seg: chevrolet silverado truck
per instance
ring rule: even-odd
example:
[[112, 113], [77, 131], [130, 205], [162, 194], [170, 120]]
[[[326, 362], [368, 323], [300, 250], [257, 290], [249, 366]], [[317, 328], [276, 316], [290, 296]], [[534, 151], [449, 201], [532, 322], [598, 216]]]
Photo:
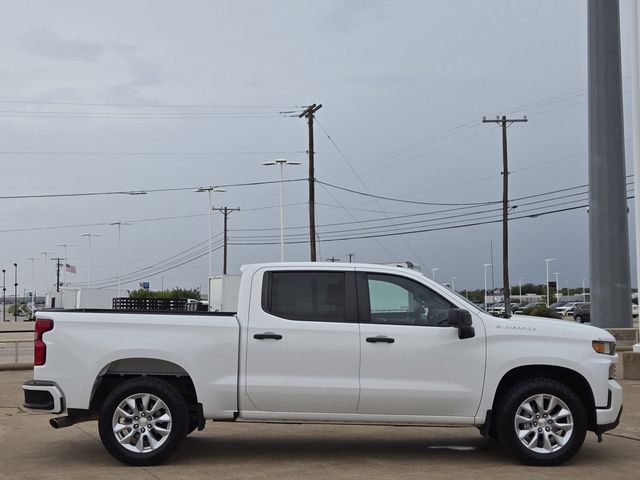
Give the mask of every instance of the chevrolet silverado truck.
[[441, 426], [476, 426], [485, 437], [498, 438], [506, 449], [527, 465], [557, 465], [577, 454], [589, 430], [599, 436], [618, 425], [622, 409], [622, 388], [613, 378], [617, 360], [614, 337], [602, 329], [567, 321], [514, 315], [510, 318], [495, 318], [445, 287], [412, 270], [377, 265], [324, 263], [273, 263], [243, 267], [237, 313], [124, 312], [104, 310], [38, 311], [35, 328], [34, 379], [23, 384], [26, 408], [67, 415], [49, 419], [52, 427], [59, 428], [95, 419], [103, 445], [114, 458], [129, 465], [151, 465], [165, 460], [191, 431], [203, 429], [207, 418], [217, 422], [275, 422]]

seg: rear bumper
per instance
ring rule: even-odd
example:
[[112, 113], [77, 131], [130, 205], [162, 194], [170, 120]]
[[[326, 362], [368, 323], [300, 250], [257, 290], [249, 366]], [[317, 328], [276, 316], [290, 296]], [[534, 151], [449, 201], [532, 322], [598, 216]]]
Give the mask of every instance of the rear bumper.
[[24, 383], [22, 386], [24, 394], [24, 407], [28, 409], [46, 411], [57, 414], [63, 412], [65, 408], [64, 396], [58, 386], [53, 382], [45, 381], [31, 380]]
[[621, 415], [623, 395], [622, 387], [614, 380], [609, 380], [608, 384], [609, 394], [608, 406], [596, 408], [596, 427], [601, 433], [605, 431], [610, 430], [617, 427]]

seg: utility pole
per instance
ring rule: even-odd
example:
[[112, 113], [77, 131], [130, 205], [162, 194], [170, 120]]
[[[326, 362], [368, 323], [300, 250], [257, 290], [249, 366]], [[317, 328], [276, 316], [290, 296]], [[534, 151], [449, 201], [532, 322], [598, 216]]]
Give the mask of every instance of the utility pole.
[[348, 254], [349, 258], [349, 263], [352, 263], [352, 260], [355, 255], [354, 253], [350, 253]]
[[51, 259], [56, 261], [56, 292], [60, 292], [60, 272], [61, 262], [63, 259], [59, 257]]
[[500, 123], [502, 128], [503, 171], [503, 264], [503, 292], [505, 304], [505, 315], [510, 315], [510, 288], [509, 275], [508, 252], [508, 177], [509, 173], [508, 166], [507, 129], [512, 123], [529, 121], [526, 117], [515, 119], [510, 119], [503, 115], [492, 120], [485, 117], [482, 120], [483, 123]]
[[5, 308], [6, 300], [6, 270], [2, 269], [3, 280], [2, 297], [2, 322], [6, 321], [6, 306]]
[[308, 176], [309, 188], [309, 224], [310, 246], [310, 261], [315, 262], [317, 257], [316, 250], [316, 235], [315, 212], [315, 183], [314, 160], [314, 147], [313, 124], [314, 115], [323, 105], [312, 104], [305, 109], [302, 113], [298, 115], [298, 119], [304, 117], [308, 119], [308, 133], [309, 145], [308, 149], [309, 163], [309, 172]]
[[234, 211], [240, 211], [240, 208], [233, 208], [224, 207], [220, 208], [214, 208], [213, 210], [219, 211], [223, 213], [224, 217], [224, 228], [223, 239], [224, 237], [223, 246], [223, 274], [226, 275], [227, 273], [227, 257], [228, 235], [228, 223], [227, 219], [229, 214]]

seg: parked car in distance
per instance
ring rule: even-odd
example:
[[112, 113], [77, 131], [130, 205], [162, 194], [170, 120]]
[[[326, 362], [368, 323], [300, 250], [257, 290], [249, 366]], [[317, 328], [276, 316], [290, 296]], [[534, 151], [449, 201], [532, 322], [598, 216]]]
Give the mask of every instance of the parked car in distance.
[[552, 303], [552, 304], [549, 305], [549, 308], [554, 309], [555, 309], [564, 305], [570, 302], [566, 301], [561, 301], [563, 300]]
[[573, 308], [580, 302], [568, 302], [560, 306], [554, 308], [559, 313], [564, 316], [566, 316], [573, 313], [572, 312]]
[[632, 302], [632, 317], [637, 319], [640, 313], [640, 307], [636, 304]]
[[575, 321], [581, 323], [585, 323], [590, 322], [590, 305], [589, 301], [584, 303], [581, 303], [574, 307], [573, 312], [573, 316]]
[[547, 305], [543, 302], [531, 302], [529, 303], [528, 303], [523, 306], [517, 308], [514, 313], [518, 314], [522, 314], [525, 310], [538, 306]]

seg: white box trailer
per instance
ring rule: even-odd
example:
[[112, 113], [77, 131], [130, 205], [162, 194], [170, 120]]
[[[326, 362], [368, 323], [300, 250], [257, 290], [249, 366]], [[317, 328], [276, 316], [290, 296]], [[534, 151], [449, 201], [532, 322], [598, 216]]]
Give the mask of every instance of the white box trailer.
[[240, 283], [241, 275], [228, 275], [209, 277], [209, 311], [228, 312], [237, 312], [238, 304], [238, 295], [240, 287]]
[[77, 309], [112, 309], [112, 299], [118, 296], [117, 290], [113, 289], [79, 288], [80, 289], [64, 288], [59, 292], [47, 293], [46, 306], [48, 308]]

